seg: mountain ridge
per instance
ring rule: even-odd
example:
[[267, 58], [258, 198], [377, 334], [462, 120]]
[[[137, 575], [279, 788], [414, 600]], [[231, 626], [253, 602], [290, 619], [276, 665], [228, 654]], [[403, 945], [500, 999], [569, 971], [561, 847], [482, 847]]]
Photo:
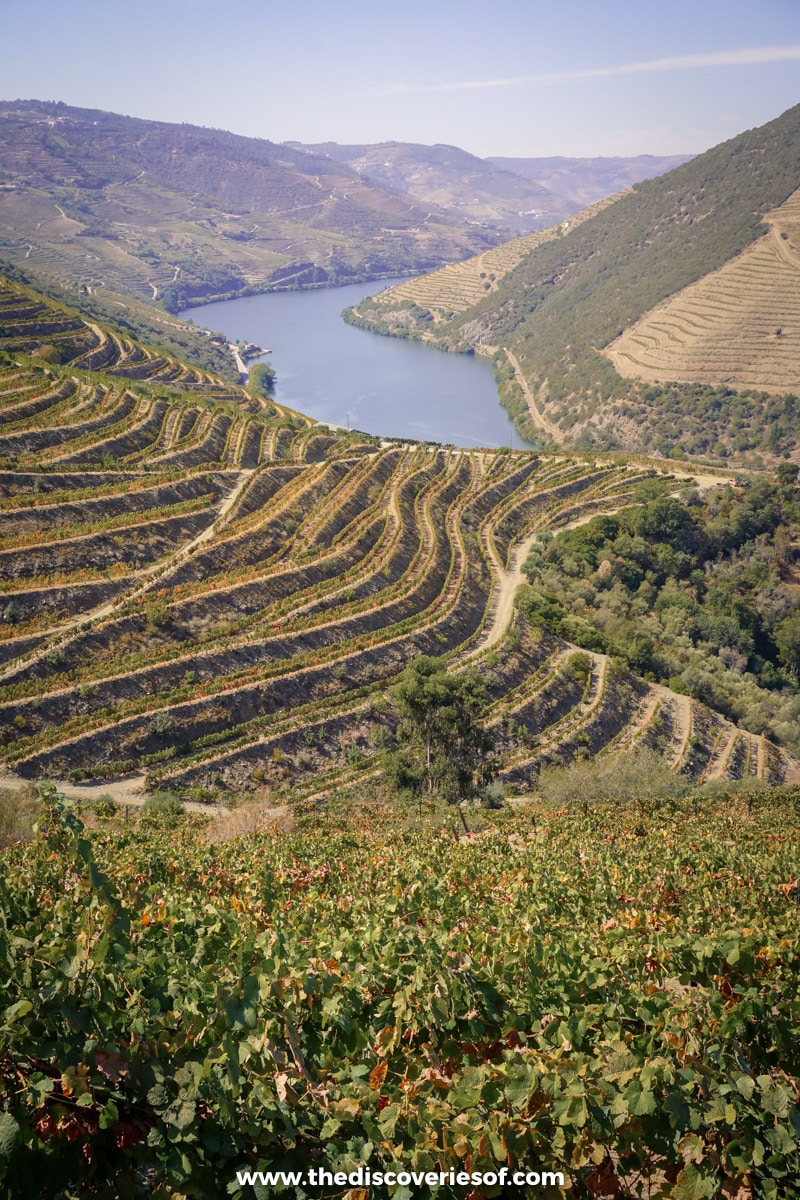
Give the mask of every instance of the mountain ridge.
[[263, 288], [353, 281], [423, 270], [497, 244], [500, 234], [458, 221], [434, 207], [377, 187], [340, 164], [267, 141], [194, 126], [169, 124], [40, 101], [0, 102], [0, 255], [70, 286], [130, 293], [175, 311], [189, 304]]
[[[387, 187], [410, 195], [417, 201], [435, 204], [453, 217], [522, 234], [534, 232], [575, 211], [575, 205], [550, 189], [449, 144], [439, 143], [433, 145], [389, 141], [375, 144], [341, 144], [332, 142], [309, 144], [304, 149], [332, 158]], [[289, 146], [298, 147], [304, 144], [293, 142]]]
[[671, 155], [642, 154], [635, 156], [598, 156], [585, 158], [560, 156], [530, 157], [488, 156], [487, 161], [527, 178], [556, 193], [579, 209], [645, 180], [657, 177], [696, 156], [687, 154]]

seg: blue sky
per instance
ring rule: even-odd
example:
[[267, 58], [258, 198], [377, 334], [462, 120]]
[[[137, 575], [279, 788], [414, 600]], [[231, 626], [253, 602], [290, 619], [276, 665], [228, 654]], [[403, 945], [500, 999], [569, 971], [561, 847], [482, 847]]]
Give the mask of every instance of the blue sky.
[[4, 46], [0, 97], [53, 99], [150, 118], [207, 125], [274, 140], [365, 142], [392, 140], [453, 143], [480, 155], [585, 155], [696, 152], [767, 120], [800, 101], [800, 2], [793, 0], [711, 0], [605, 0], [574, 0], [560, 4], [547, 0], [407, 0], [390, 4], [375, 0], [261, 0], [58, 0], [0, 0]]

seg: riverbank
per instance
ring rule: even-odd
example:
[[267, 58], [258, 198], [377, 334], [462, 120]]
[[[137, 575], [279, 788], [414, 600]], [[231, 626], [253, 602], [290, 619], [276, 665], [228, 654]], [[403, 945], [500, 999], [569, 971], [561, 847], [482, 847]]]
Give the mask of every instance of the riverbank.
[[499, 402], [491, 362], [476, 356], [447, 356], [418, 343], [402, 343], [375, 337], [343, 322], [341, 312], [401, 277], [333, 288], [321, 288], [265, 293], [184, 311], [181, 315], [222, 330], [229, 345], [248, 341], [271, 347], [269, 364], [276, 372], [275, 401], [331, 426], [357, 428], [377, 437], [491, 448], [519, 443], [519, 437]]

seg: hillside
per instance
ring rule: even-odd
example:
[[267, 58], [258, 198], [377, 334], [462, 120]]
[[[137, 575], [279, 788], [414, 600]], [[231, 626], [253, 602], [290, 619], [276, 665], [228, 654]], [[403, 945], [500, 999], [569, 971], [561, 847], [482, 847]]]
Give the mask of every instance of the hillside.
[[[388, 292], [359, 306], [357, 317], [365, 326], [406, 336], [423, 336], [447, 349], [493, 348], [502, 397], [525, 434], [565, 445], [629, 448], [666, 455], [696, 454], [716, 462], [746, 454], [754, 465], [766, 458], [799, 452], [800, 424], [794, 405], [759, 391], [737, 395], [731, 387], [692, 383], [648, 386], [624, 380], [601, 351], [660, 303], [728, 263], [748, 247], [770, 238], [763, 217], [784, 204], [797, 188], [800, 177], [800, 105], [761, 128], [744, 133], [658, 178], [641, 184], [563, 236], [556, 229], [476, 304], [448, 316], [449, 302], [435, 296], [416, 308], [399, 293]], [[775, 326], [792, 327], [791, 288], [779, 292], [790, 306], [785, 313], [770, 311]]]
[[698, 382], [762, 389], [777, 394], [800, 391], [800, 189], [786, 203], [764, 217], [770, 232], [732, 260], [655, 308], [604, 350], [621, 376], [655, 382]]
[[404, 330], [424, 341], [437, 341], [437, 326], [445, 324], [458, 314], [467, 312], [488, 294], [497, 292], [502, 281], [536, 248], [569, 236], [579, 225], [618, 200], [620, 196], [611, 196], [555, 225], [538, 232], [510, 240], [495, 248], [425, 275], [415, 277], [386, 289], [365, 301], [355, 310], [347, 310], [345, 319], [358, 324], [361, 317], [369, 313], [369, 327], [381, 332], [404, 336]]
[[780, 780], [796, 766], [791, 752], [731, 723], [699, 702], [638, 679], [618, 658], [574, 646], [512, 607], [523, 561], [536, 538], [642, 500], [638, 490], [655, 472], [652, 464], [532, 453], [464, 452], [338, 434], [162, 355], [158, 356], [18, 285], [6, 284], [0, 298], [0, 632], [0, 726], [6, 763], [23, 778], [108, 779], [118, 775], [203, 798], [227, 790], [322, 795], [379, 769], [381, 748], [395, 736], [385, 692], [411, 657], [427, 654], [479, 665], [490, 696], [489, 720], [501, 758], [501, 780], [524, 789], [544, 765], [622, 747], [653, 745], [691, 778], [720, 774]]
[[[792, 466], [754, 482], [602, 454], [466, 451], [334, 432], [12, 280], [0, 280], [0, 899], [3, 933], [0, 1179], [10, 1200], [27, 1200], [33, 1175], [42, 1196], [211, 1196], [285, 1193], [283, 1171], [302, 1192], [321, 1188], [320, 1168], [375, 1189], [418, 1175], [422, 1200], [463, 1200], [462, 1176], [492, 1192], [512, 1171], [517, 1194], [775, 1197], [797, 1170], [797, 796], [800, 767], [799, 485]], [[393, 684], [423, 654], [480, 683], [496, 781], [459, 822], [442, 795], [404, 796], [394, 771], [404, 744]]]
[[128, 293], [117, 292], [105, 287], [92, 291], [77, 289], [67, 284], [60, 285], [50, 277], [40, 276], [29, 268], [26, 260], [24, 267], [16, 266], [0, 257], [0, 276], [49, 297], [89, 321], [99, 323], [122, 338], [132, 338], [156, 353], [163, 352], [230, 383], [239, 383], [240, 372], [223, 334], [213, 333]]
[[[434, 205], [455, 219], [520, 234], [535, 232], [572, 213], [579, 206], [550, 189], [492, 160], [482, 159], [454, 146], [388, 142], [371, 145], [342, 145], [330, 142], [304, 146], [299, 143], [288, 143], [293, 147], [343, 163], [362, 176], [393, 192], [405, 193], [420, 203]], [[620, 188], [612, 188], [598, 195], [598, 200]]]
[[498, 235], [457, 220], [433, 205], [381, 187], [339, 162], [269, 142], [215, 130], [136, 119], [104, 112], [35, 101], [0, 102], [0, 256], [75, 289], [93, 292], [103, 289], [160, 303], [174, 311], [192, 302], [260, 287], [342, 282], [429, 269], [496, 244]]
[[574, 158], [559, 156], [532, 158], [500, 157], [489, 156], [487, 162], [530, 180], [562, 197], [575, 209], [581, 209], [628, 188], [641, 181], [655, 178], [688, 161], [692, 155], [676, 155], [664, 156], [644, 154], [630, 157], [612, 157]]

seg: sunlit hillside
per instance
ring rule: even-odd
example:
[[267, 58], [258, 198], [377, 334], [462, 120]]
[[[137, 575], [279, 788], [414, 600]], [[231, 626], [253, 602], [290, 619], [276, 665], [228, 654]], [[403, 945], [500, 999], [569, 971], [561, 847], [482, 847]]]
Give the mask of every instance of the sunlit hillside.
[[[536, 247], [564, 238], [586, 220], [615, 202], [620, 197], [616, 195], [603, 200], [541, 231], [513, 239], [473, 257], [451, 264], [431, 273], [413, 278], [378, 293], [373, 299], [374, 303], [388, 309], [410, 302], [430, 311], [436, 323], [463, 312], [497, 289], [500, 282]], [[392, 317], [387, 315], [386, 319], [391, 323]]]
[[760, 467], [765, 460], [800, 454], [800, 412], [779, 397], [796, 388], [797, 201], [792, 199], [800, 181], [800, 105], [763, 127], [745, 132], [659, 177], [639, 184], [616, 200], [574, 217], [565, 237], [561, 227], [507, 246], [362, 302], [349, 319], [379, 333], [426, 340], [447, 350], [493, 353], [501, 397], [524, 436], [541, 444], [586, 449], [622, 448], [667, 456], [695, 455], [717, 464], [732, 458]]
[[642, 318], [607, 348], [606, 354], [621, 375], [653, 382], [697, 382], [759, 388], [775, 393], [800, 392], [800, 190], [783, 205], [764, 217], [770, 231], [723, 267], [675, 295]]

